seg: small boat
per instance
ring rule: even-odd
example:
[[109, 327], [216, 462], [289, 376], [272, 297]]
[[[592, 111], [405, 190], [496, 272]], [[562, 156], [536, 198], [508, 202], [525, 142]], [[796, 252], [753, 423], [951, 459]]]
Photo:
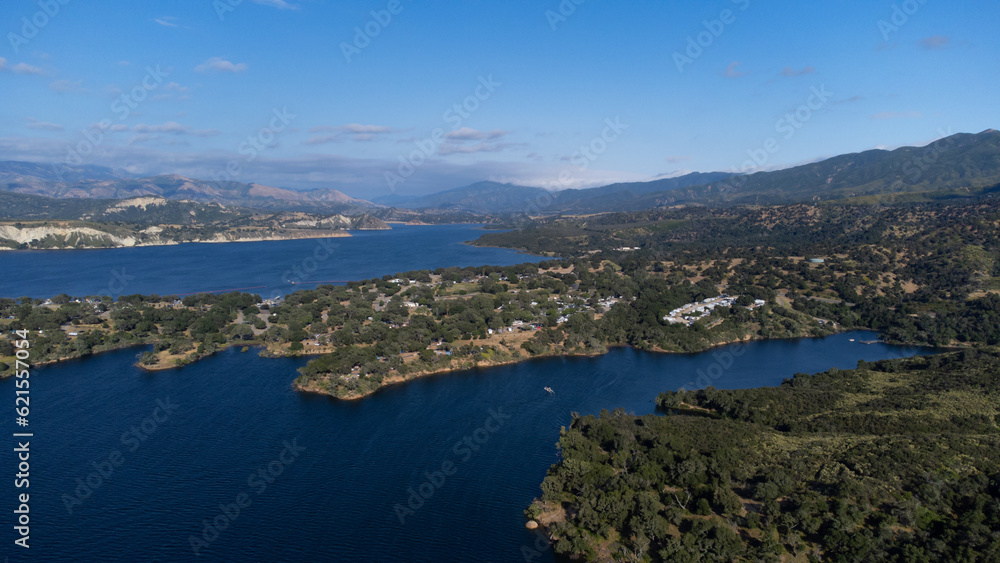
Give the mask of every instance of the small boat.
[[550, 387], [547, 386], [543, 388], [545, 391], [551, 394], [554, 394], [554, 390]]
[[852, 338], [848, 340], [851, 342], [855, 342], [855, 339]]

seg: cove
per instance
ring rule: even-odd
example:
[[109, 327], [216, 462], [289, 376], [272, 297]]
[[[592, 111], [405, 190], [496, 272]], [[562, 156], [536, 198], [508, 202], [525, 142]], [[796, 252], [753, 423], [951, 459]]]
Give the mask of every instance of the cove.
[[[548, 466], [557, 460], [556, 442], [572, 411], [587, 415], [618, 407], [639, 415], [654, 412], [656, 394], [688, 385], [704, 372], [718, 388], [745, 388], [776, 385], [794, 373], [853, 368], [861, 358], [867, 361], [932, 353], [926, 349], [859, 342], [873, 337], [869, 332], [854, 332], [816, 339], [751, 342], [692, 355], [653, 354], [620, 347], [596, 358], [549, 358], [494, 368], [437, 375], [389, 387], [361, 401], [347, 402], [293, 392], [290, 385], [304, 359], [263, 359], [234, 348], [184, 368], [150, 374], [133, 367], [137, 348], [35, 369], [32, 373], [31, 558], [42, 561], [89, 560], [187, 561], [191, 560], [484, 561], [522, 561], [521, 548], [534, 546], [536, 536], [524, 528], [523, 509], [536, 497]], [[408, 506], [412, 490], [423, 501], [400, 521], [396, 505]], [[14, 380], [4, 380], [0, 392], [14, 396]], [[6, 409], [2, 423], [13, 428], [12, 411]], [[732, 363], [718, 359], [737, 348]], [[534, 561], [553, 561], [549, 549]], [[10, 479], [7, 498], [16, 494]]]

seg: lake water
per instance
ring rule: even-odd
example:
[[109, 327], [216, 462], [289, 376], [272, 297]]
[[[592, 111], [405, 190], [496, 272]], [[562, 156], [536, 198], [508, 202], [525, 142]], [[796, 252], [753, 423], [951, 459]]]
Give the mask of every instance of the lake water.
[[[795, 373], [854, 367], [857, 361], [923, 354], [921, 349], [849, 342], [872, 337], [866, 332], [819, 339], [763, 342], [728, 347], [697, 355], [660, 355], [619, 348], [599, 358], [539, 360], [511, 366], [431, 377], [389, 388], [352, 404], [293, 392], [290, 386], [304, 360], [262, 358], [232, 349], [182, 369], [152, 374], [133, 368], [138, 348], [32, 370], [30, 462], [31, 553], [15, 547], [9, 526], [3, 551], [13, 561], [502, 561], [522, 561], [522, 547], [533, 548], [538, 535], [524, 529], [523, 509], [540, 493], [539, 486], [555, 456], [560, 427], [570, 424], [572, 411], [587, 414], [620, 407], [637, 414], [652, 413], [658, 392], [711, 384], [724, 389], [775, 385]], [[171, 294], [259, 286], [261, 295], [277, 295], [321, 281], [361, 279], [408, 270], [453, 265], [514, 264], [535, 258], [506, 250], [476, 248], [460, 244], [479, 235], [475, 226], [395, 227], [391, 232], [358, 232], [354, 238], [330, 240], [331, 249], [314, 240], [81, 251], [1, 253], [0, 295], [48, 297], [56, 294], [135, 293]], [[15, 505], [13, 436], [0, 465], [8, 470], [6, 520], [12, 527]], [[13, 404], [15, 381], [0, 381], [0, 394]], [[0, 413], [2, 427], [15, 432], [12, 407]], [[430, 497], [409, 509], [411, 490]], [[536, 561], [553, 561], [551, 550], [543, 549]], [[288, 284], [298, 266], [303, 284]], [[331, 255], [312, 263], [321, 248]], [[191, 537], [198, 538], [199, 559], [192, 548]]]
[[[138, 348], [34, 370], [31, 380], [31, 555], [12, 545], [12, 531], [3, 550], [14, 561], [454, 561], [523, 561], [521, 546], [533, 547], [536, 536], [524, 528], [523, 509], [537, 496], [547, 468], [555, 461], [560, 427], [569, 424], [573, 411], [585, 414], [621, 407], [640, 415], [653, 412], [656, 393], [689, 385], [703, 374], [720, 389], [776, 385], [795, 373], [854, 367], [857, 361], [923, 354], [920, 349], [848, 341], [872, 337], [867, 332], [816, 339], [761, 342], [727, 347], [696, 355], [660, 355], [619, 348], [599, 358], [538, 360], [517, 365], [431, 377], [392, 387], [353, 404], [293, 392], [290, 385], [304, 360], [266, 359], [232, 349], [183, 369], [149, 374], [132, 367]], [[401, 521], [394, 509], [422, 487], [431, 497]], [[215, 520], [226, 529], [207, 532], [211, 540], [194, 555], [190, 537], [204, 538], [205, 523]], [[5, 508], [11, 523], [16, 491], [10, 478]], [[14, 381], [0, 381], [0, 395], [13, 399]], [[3, 409], [2, 427], [14, 430], [13, 409]], [[2, 463], [13, 476], [13, 453], [7, 453]], [[451, 476], [435, 475], [447, 462], [453, 464]], [[534, 561], [553, 561], [551, 549]], [[461, 442], [468, 435], [477, 451]], [[233, 503], [244, 505], [236, 515]]]
[[398, 272], [451, 266], [510, 265], [542, 259], [507, 249], [474, 247], [463, 243], [477, 238], [484, 233], [479, 224], [425, 226], [393, 225], [390, 231], [353, 231], [351, 238], [314, 239], [216, 244], [193, 243], [169, 246], [90, 250], [0, 251], [0, 297], [23, 297], [47, 298], [62, 293], [74, 295], [180, 294], [241, 289], [267, 297], [284, 295], [297, 289], [315, 287], [316, 283], [368, 279]]

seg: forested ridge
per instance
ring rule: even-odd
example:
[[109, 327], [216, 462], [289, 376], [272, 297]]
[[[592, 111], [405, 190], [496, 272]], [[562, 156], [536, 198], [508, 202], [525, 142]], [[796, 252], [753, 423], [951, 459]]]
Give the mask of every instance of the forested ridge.
[[[662, 394], [658, 400], [667, 416], [634, 417], [620, 411], [575, 419], [560, 440], [561, 461], [553, 466], [527, 516], [545, 524], [559, 554], [602, 561], [1000, 561], [997, 401], [1000, 367], [996, 345], [1000, 344], [1000, 229], [1000, 202], [986, 198], [959, 204], [745, 206], [734, 208], [686, 207], [594, 216], [545, 219], [515, 231], [486, 235], [480, 242], [565, 255], [612, 254], [625, 265], [644, 261], [671, 280], [677, 271], [725, 286], [729, 293], [762, 296], [772, 311], [790, 311], [843, 328], [871, 328], [887, 341], [970, 348], [961, 353], [860, 365], [858, 370], [796, 376], [779, 388], [738, 391], [704, 390]], [[642, 321], [633, 325], [630, 339], [660, 329]]]
[[542, 485], [543, 496], [527, 510], [529, 517], [547, 519], [557, 552], [590, 560], [643, 561], [855, 561], [859, 562], [1000, 561], [1000, 363], [995, 350], [969, 350], [935, 356], [859, 364], [856, 370], [797, 375], [776, 388], [725, 391], [712, 388], [661, 394], [656, 403], [667, 414], [636, 417], [619, 410], [575, 418], [559, 439], [561, 462], [553, 466]]

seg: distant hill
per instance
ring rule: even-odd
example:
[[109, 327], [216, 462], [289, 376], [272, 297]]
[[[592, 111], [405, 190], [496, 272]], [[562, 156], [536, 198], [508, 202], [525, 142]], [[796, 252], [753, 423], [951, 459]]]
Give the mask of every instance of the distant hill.
[[214, 202], [200, 202], [189, 200], [169, 200], [159, 196], [143, 196], [126, 199], [100, 199], [54, 198], [0, 191], [0, 222], [79, 221], [120, 224], [190, 226], [210, 224], [235, 228], [247, 223], [271, 222], [275, 228], [304, 228], [366, 230], [389, 229], [388, 224], [368, 213], [350, 216], [343, 215], [264, 210], [222, 205]]
[[62, 198], [93, 199], [123, 199], [145, 196], [157, 196], [174, 200], [188, 200], [262, 209], [338, 212], [363, 211], [376, 206], [369, 201], [353, 198], [334, 189], [321, 189], [300, 191], [257, 184], [247, 184], [236, 182], [215, 182], [193, 179], [178, 175], [165, 175], [142, 178], [135, 178], [108, 168], [88, 166], [71, 169], [63, 166], [21, 162], [2, 162], [0, 166], [0, 190], [23, 194]]
[[862, 202], [877, 199], [883, 201], [922, 201], [981, 195], [1000, 184], [1000, 132], [990, 129], [978, 134], [955, 134], [923, 147], [904, 147], [890, 151], [874, 150], [838, 156], [819, 162], [777, 171], [757, 173], [669, 192], [653, 194], [642, 201], [644, 207], [653, 207], [685, 202], [730, 203], [779, 203], [840, 200]]
[[375, 200], [380, 204], [411, 209], [447, 209], [489, 214], [592, 212], [621, 210], [623, 206], [645, 194], [666, 191], [719, 180], [730, 177], [731, 173], [694, 173], [683, 176], [646, 182], [622, 183], [587, 189], [574, 189], [551, 191], [540, 188], [485, 181], [462, 187], [417, 197], [385, 196]]
[[485, 182], [411, 199], [397, 198], [393, 205], [410, 209], [443, 208], [498, 214], [527, 214], [531, 215], [578, 214], [639, 210], [681, 204], [775, 204], [810, 201], [881, 202], [924, 201], [977, 196], [1000, 191], [1000, 132], [991, 129], [978, 134], [955, 134], [923, 147], [905, 147], [894, 150], [874, 150], [838, 156], [818, 162], [782, 170], [740, 175], [725, 173], [694, 173], [674, 178], [653, 181], [615, 184], [596, 188], [547, 192], [539, 188]]
[[19, 162], [0, 162], [0, 191], [60, 198], [93, 199], [120, 199], [148, 196], [259, 209], [351, 214], [373, 213], [387, 220], [421, 221], [420, 214], [435, 222], [451, 217], [466, 218], [471, 214], [489, 217], [535, 215], [580, 214], [638, 210], [682, 204], [775, 204], [808, 201], [921, 201], [978, 196], [1000, 191], [1000, 132], [991, 129], [978, 134], [955, 134], [923, 147], [907, 147], [848, 154], [789, 169], [743, 175], [721, 172], [693, 173], [678, 177], [552, 192], [540, 188], [486, 181], [422, 196], [386, 195], [373, 202], [353, 198], [333, 189], [300, 191], [251, 183], [211, 182], [174, 175], [134, 178], [120, 171], [94, 166], [70, 167]]
[[89, 180], [112, 180], [130, 178], [134, 177], [125, 171], [94, 165], [69, 166], [62, 164], [51, 164], [15, 161], [0, 161], [0, 185], [7, 184], [15, 184], [38, 185], [48, 183], [68, 183]]
[[414, 198], [395, 200], [394, 206], [410, 209], [442, 209], [468, 211], [479, 213], [498, 213], [513, 210], [523, 210], [526, 202], [532, 201], [537, 197], [548, 193], [545, 189], [484, 181], [470, 185]]
[[732, 177], [732, 173], [720, 172], [700, 173], [696, 172], [681, 176], [644, 182], [619, 183], [590, 189], [576, 189], [560, 191], [556, 195], [556, 201], [552, 208], [562, 213], [593, 213], [599, 210], [616, 211], [643, 209], [646, 194], [669, 192], [689, 187], [723, 180]]
[[169, 200], [159, 196], [142, 196], [123, 200], [101, 199], [54, 198], [0, 191], [0, 250], [24, 248], [102, 248], [203, 241], [220, 242], [247, 240], [278, 240], [335, 236], [348, 236], [342, 231], [355, 230], [382, 230], [390, 228], [383, 220], [366, 213], [352, 215], [263, 210], [221, 205], [217, 203], [186, 200]]

